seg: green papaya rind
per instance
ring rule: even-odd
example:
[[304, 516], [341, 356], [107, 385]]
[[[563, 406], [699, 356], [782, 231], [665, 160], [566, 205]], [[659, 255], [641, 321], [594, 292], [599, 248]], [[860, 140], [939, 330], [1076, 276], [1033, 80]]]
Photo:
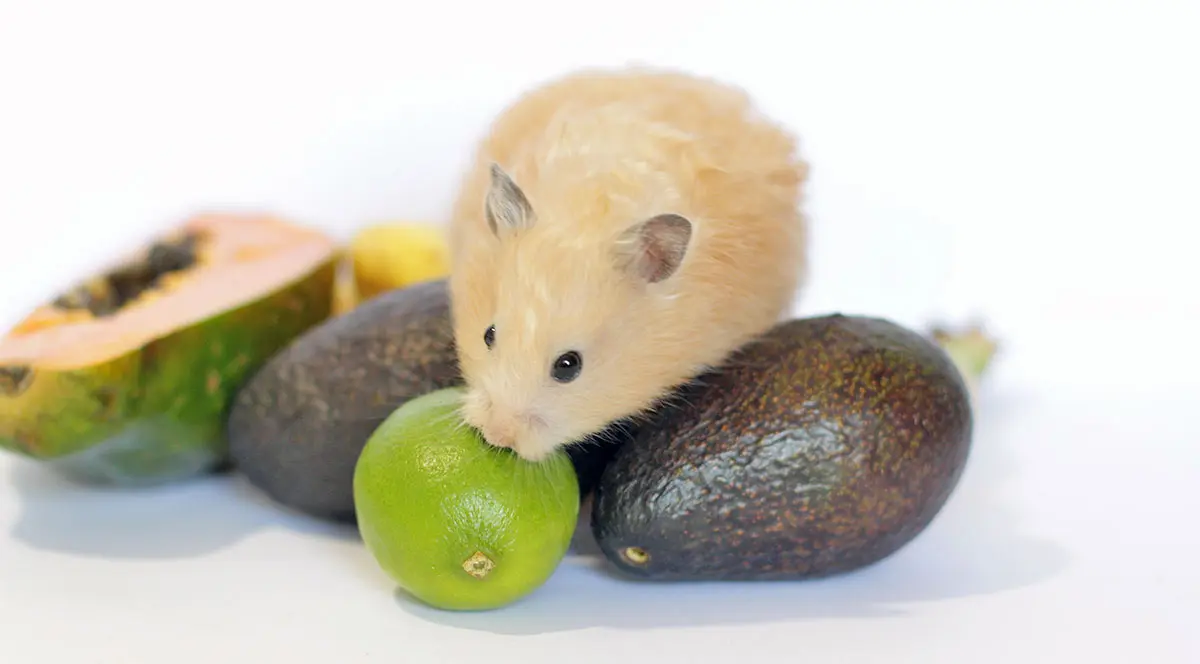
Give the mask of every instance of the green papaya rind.
[[0, 385], [0, 448], [36, 460], [82, 482], [123, 485], [160, 484], [203, 473], [221, 466], [228, 460], [228, 446], [223, 427], [228, 407], [241, 384], [271, 356], [298, 335], [331, 315], [335, 258], [332, 248], [328, 257], [265, 296], [150, 341], [122, 355], [93, 365], [67, 370], [8, 370]]

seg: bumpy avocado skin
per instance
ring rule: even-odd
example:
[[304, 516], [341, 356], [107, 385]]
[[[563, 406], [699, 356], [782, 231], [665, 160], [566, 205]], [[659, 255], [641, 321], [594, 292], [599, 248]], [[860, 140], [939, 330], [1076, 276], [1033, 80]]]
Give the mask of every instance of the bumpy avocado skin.
[[99, 364], [70, 371], [29, 370], [20, 381], [5, 380], [0, 391], [0, 447], [42, 462], [81, 482], [117, 485], [147, 485], [167, 483], [218, 469], [228, 461], [228, 442], [224, 435], [224, 422], [234, 395], [246, 379], [278, 350], [330, 315], [334, 266], [331, 258], [266, 296], [150, 342], [129, 353]]
[[[237, 396], [227, 424], [234, 464], [249, 481], [280, 504], [317, 518], [346, 523], [356, 522], [352, 483], [355, 464], [370, 435], [393, 411], [411, 399], [438, 389], [463, 386], [454, 341], [447, 280], [439, 278], [382, 293], [310, 330], [262, 368]], [[631, 425], [618, 422], [594, 437], [565, 449], [576, 471], [582, 497], [591, 491], [612, 454], [630, 437]]]
[[968, 390], [954, 364], [931, 340], [885, 319], [832, 315], [783, 322], [738, 352], [721, 369], [682, 389], [682, 405], [663, 409], [619, 450], [602, 475], [593, 504], [592, 530], [605, 557], [628, 575], [655, 580], [767, 580], [817, 578], [859, 569], [890, 556], [922, 532], [941, 509], [956, 486], [967, 461], [973, 426]]
[[378, 295], [308, 331], [259, 370], [237, 396], [228, 421], [228, 433], [234, 465], [253, 484], [280, 504], [319, 518], [345, 522], [354, 522], [353, 473], [358, 457], [371, 434], [399, 405], [419, 395], [460, 384], [445, 279], [419, 283]]

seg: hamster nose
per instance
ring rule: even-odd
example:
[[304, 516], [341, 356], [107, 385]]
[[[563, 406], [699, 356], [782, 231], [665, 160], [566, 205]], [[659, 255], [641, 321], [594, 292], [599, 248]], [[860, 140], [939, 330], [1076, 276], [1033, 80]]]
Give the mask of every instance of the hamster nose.
[[516, 437], [506, 433], [504, 434], [491, 434], [487, 436], [487, 440], [491, 445], [502, 448], [512, 448]]
[[515, 433], [511, 427], [498, 426], [493, 422], [483, 429], [483, 436], [488, 443], [494, 446], [502, 448], [512, 448], [515, 442], [516, 437]]

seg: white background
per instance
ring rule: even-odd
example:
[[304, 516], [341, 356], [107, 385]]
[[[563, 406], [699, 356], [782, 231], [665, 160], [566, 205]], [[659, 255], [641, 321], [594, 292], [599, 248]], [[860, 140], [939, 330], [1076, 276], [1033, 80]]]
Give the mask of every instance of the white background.
[[136, 493], [75, 488], [10, 455], [0, 460], [0, 662], [461, 662], [766, 661], [923, 663], [1109, 661], [1200, 662], [1197, 511], [1199, 507], [1200, 283], [1195, 234], [1200, 218], [1199, 10], [1196, 2], [601, 2], [176, 2], [0, 0], [0, 313], [6, 326], [57, 290], [168, 224], [202, 208], [256, 208], [283, 213], [346, 238], [358, 224], [390, 219], [438, 220], [483, 124], [520, 90], [578, 66], [647, 62], [715, 75], [747, 87], [767, 111], [797, 131], [814, 170], [806, 208], [813, 219], [813, 275], [797, 311], [872, 313], [912, 325], [984, 315], [1005, 346], [982, 397], [975, 451], [963, 482], [938, 521], [913, 544], [874, 569], [823, 583], [647, 586], [612, 578], [586, 544], [528, 601], [487, 615], [443, 614], [398, 599], [355, 537], [277, 510], [235, 476]]

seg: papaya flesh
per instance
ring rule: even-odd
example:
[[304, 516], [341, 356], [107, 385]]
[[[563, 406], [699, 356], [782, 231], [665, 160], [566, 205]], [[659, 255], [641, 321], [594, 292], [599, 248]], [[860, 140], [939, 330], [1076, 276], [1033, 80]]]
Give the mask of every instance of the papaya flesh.
[[78, 480], [120, 485], [161, 483], [203, 473], [225, 465], [229, 453], [223, 425], [234, 394], [247, 377], [287, 343], [330, 315], [337, 255], [336, 242], [322, 232], [264, 214], [211, 213], [190, 218], [114, 268], [97, 275], [31, 312], [0, 339], [0, 448], [45, 463]]

